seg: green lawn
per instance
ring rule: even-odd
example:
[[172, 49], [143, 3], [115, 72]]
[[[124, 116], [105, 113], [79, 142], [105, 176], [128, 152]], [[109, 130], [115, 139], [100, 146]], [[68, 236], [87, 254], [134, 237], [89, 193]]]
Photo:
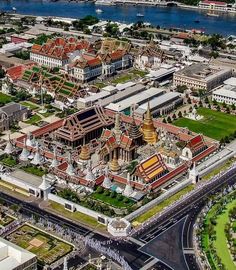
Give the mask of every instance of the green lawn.
[[[226, 223], [230, 222], [229, 221], [229, 212], [235, 205], [236, 202], [235, 199], [227, 203], [226, 208], [222, 213], [218, 214], [219, 205], [222, 205], [222, 200], [212, 206], [205, 219], [203, 229], [201, 233], [201, 245], [207, 256], [207, 258], [212, 268], [212, 269], [221, 270], [221, 267], [217, 263], [216, 259], [211, 251], [211, 247], [210, 242], [213, 241], [213, 245], [215, 249], [217, 254], [220, 258], [222, 262], [225, 266], [227, 270], [234, 270], [235, 266], [232, 260], [227, 244], [227, 239], [224, 231]], [[208, 229], [211, 224], [211, 219], [215, 220], [215, 225], [214, 223], [213, 229], [216, 233], [214, 240], [210, 240], [210, 235], [209, 237]]]
[[136, 75], [137, 75], [141, 77], [143, 77], [148, 74], [148, 72], [140, 70], [135, 69], [129, 72]]
[[138, 76], [136, 74], [128, 73], [126, 74], [122, 74], [122, 75], [118, 77], [113, 80], [112, 81], [113, 84], [124, 83], [137, 78]]
[[226, 210], [220, 215], [217, 218], [217, 225], [215, 226], [216, 232], [216, 240], [214, 241], [214, 245], [216, 249], [218, 255], [221, 259], [223, 264], [225, 265], [227, 270], [235, 270], [236, 268], [229, 251], [227, 244], [227, 239], [224, 230], [225, 226], [229, 221], [229, 212], [236, 204], [236, 200], [232, 200], [231, 202], [227, 204]]
[[96, 82], [94, 85], [99, 88], [103, 88], [107, 86], [108, 85], [102, 82]]
[[5, 156], [2, 160], [1, 158], [1, 163], [2, 163], [7, 166], [12, 167], [13, 167], [17, 165], [17, 161], [11, 156]]
[[48, 112], [44, 113], [40, 113], [41, 115], [45, 117], [45, 118], [50, 116], [54, 114], [54, 112]]
[[0, 104], [4, 105], [11, 102], [13, 100], [11, 96], [5, 94], [0, 92]]
[[[103, 192], [102, 194], [95, 192], [91, 194], [91, 198], [93, 198], [100, 201], [108, 204], [114, 207], [121, 208], [126, 208], [134, 204], [134, 201], [127, 198], [121, 195], [122, 200], [118, 200], [117, 197], [112, 198], [108, 195], [107, 197]], [[125, 198], [127, 201], [128, 202], [123, 201]]]
[[34, 124], [38, 122], [42, 119], [39, 115], [36, 114], [32, 116], [26, 121], [25, 122], [25, 123], [30, 124]]
[[223, 164], [218, 167], [209, 173], [202, 177], [202, 179], [203, 181], [211, 179], [213, 177], [219, 173], [224, 170], [224, 171], [231, 166], [234, 161], [235, 163], [235, 159], [231, 159], [229, 160], [228, 160]]
[[194, 187], [193, 185], [190, 185], [181, 190], [167, 199], [166, 199], [146, 212], [143, 214], [137, 217], [132, 221], [133, 225], [137, 225], [144, 222], [159, 212], [163, 210], [163, 209], [177, 200], [183, 195], [186, 194], [191, 191]]
[[21, 169], [28, 173], [41, 177], [48, 172], [46, 172], [46, 171], [39, 167], [33, 166], [24, 166], [26, 167], [21, 167]]
[[201, 133], [211, 138], [218, 140], [226, 136], [228, 136], [236, 131], [236, 116], [220, 112], [205, 108], [200, 108], [197, 110], [199, 114], [204, 116], [205, 117], [201, 120], [197, 121], [184, 118], [177, 119], [177, 120], [173, 122], [174, 125], [182, 127], [186, 127], [193, 131], [197, 133]]
[[69, 253], [73, 250], [73, 246], [67, 243], [62, 240], [55, 237], [28, 225], [24, 225], [18, 229], [7, 236], [7, 240], [37, 255], [40, 264], [43, 265], [47, 264], [49, 265], [63, 257]]
[[21, 102], [20, 103], [20, 104], [26, 107], [27, 107], [32, 110], [36, 110], [40, 107], [39, 106], [35, 104], [30, 102], [23, 101]]
[[75, 221], [80, 222], [94, 229], [95, 228], [99, 228], [99, 227], [104, 229], [105, 227], [101, 224], [98, 223], [96, 219], [82, 213], [77, 211], [75, 212], [71, 212], [65, 209], [62, 205], [52, 201], [50, 201], [50, 208], [51, 208], [56, 212], [70, 219]]

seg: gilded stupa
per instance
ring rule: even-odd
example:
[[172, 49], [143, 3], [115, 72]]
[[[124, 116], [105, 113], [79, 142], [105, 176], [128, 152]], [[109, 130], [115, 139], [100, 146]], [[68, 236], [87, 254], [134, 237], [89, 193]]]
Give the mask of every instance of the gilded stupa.
[[143, 139], [149, 144], [153, 144], [157, 142], [158, 138], [157, 131], [156, 133], [156, 128], [154, 126], [150, 109], [150, 105], [148, 101], [148, 106], [147, 111], [144, 117], [143, 124], [142, 122], [141, 130], [143, 134]]
[[90, 153], [89, 149], [87, 145], [83, 145], [81, 148], [81, 151], [79, 155], [79, 159], [83, 161], [86, 161], [90, 159]]
[[113, 158], [110, 163], [109, 166], [110, 170], [113, 172], [118, 172], [120, 170], [120, 166], [117, 158], [117, 149], [114, 149], [114, 153]]

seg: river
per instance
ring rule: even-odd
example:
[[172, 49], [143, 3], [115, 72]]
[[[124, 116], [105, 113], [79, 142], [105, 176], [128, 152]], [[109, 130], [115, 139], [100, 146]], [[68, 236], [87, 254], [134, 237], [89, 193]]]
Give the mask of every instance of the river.
[[[129, 23], [141, 20], [135, 15], [140, 12], [144, 15], [141, 19], [154, 25], [159, 25], [166, 28], [175, 27], [189, 29], [201, 29], [208, 33], [218, 33], [225, 35], [236, 34], [236, 14], [227, 14], [219, 13], [220, 17], [211, 17], [207, 16], [207, 11], [190, 10], [173, 7], [135, 6], [99, 6], [104, 12], [100, 14], [96, 14], [97, 5], [93, 3], [80, 3], [70, 2], [70, 3], [61, 1], [57, 2], [51, 2], [43, 0], [0, 0], [0, 10], [11, 11], [13, 6], [17, 9], [17, 13], [26, 14], [46, 16], [56, 16], [76, 18], [81, 18], [87, 15], [94, 15], [103, 20], [109, 20]], [[199, 20], [199, 23], [195, 23], [194, 20]]]

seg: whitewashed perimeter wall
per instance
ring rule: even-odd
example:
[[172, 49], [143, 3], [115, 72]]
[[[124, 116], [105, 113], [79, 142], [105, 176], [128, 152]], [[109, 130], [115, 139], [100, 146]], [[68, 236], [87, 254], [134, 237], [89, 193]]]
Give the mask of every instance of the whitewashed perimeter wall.
[[73, 206], [76, 210], [77, 211], [92, 217], [96, 219], [98, 219], [98, 217], [102, 217], [106, 220], [109, 221], [110, 219], [108, 216], [98, 213], [92, 210], [88, 209], [87, 208], [77, 204], [65, 199], [51, 193], [48, 195], [48, 199], [52, 201], [56, 202], [64, 206], [67, 204], [73, 205]]
[[38, 192], [40, 191], [39, 189], [33, 186], [32, 186], [29, 184], [22, 181], [17, 178], [14, 177], [10, 175], [0, 174], [0, 178], [4, 181], [14, 185], [27, 191], [29, 191], [29, 189], [32, 189]]

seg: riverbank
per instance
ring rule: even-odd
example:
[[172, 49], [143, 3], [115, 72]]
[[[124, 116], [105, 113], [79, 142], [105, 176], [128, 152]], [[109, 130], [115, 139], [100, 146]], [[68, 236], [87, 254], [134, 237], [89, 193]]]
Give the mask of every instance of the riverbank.
[[[107, 21], [108, 20], [130, 24], [141, 20], [155, 26], [159, 25], [163, 28], [199, 29], [209, 34], [218, 33], [224, 35], [236, 34], [235, 24], [236, 22], [236, 15], [223, 13], [218, 17], [213, 17], [207, 16], [207, 10], [200, 10], [196, 7], [190, 6], [185, 6], [173, 8], [160, 6], [146, 6], [140, 5], [134, 6], [126, 5], [120, 5], [110, 6], [104, 5], [100, 6], [90, 2], [77, 2], [79, 3], [71, 2], [48, 2], [37, 0], [32, 1], [22, 0], [11, 0], [13, 1], [2, 0], [0, 3], [0, 10], [11, 12], [13, 7], [15, 7], [17, 13], [24, 15], [28, 14], [36, 16], [48, 16], [70, 18], [75, 19], [82, 18], [87, 15], [97, 16], [101, 20]], [[102, 10], [102, 13], [98, 14], [96, 12], [98, 8]], [[141, 13], [144, 17], [138, 17], [137, 13]], [[196, 21], [200, 21], [196, 25]]]

